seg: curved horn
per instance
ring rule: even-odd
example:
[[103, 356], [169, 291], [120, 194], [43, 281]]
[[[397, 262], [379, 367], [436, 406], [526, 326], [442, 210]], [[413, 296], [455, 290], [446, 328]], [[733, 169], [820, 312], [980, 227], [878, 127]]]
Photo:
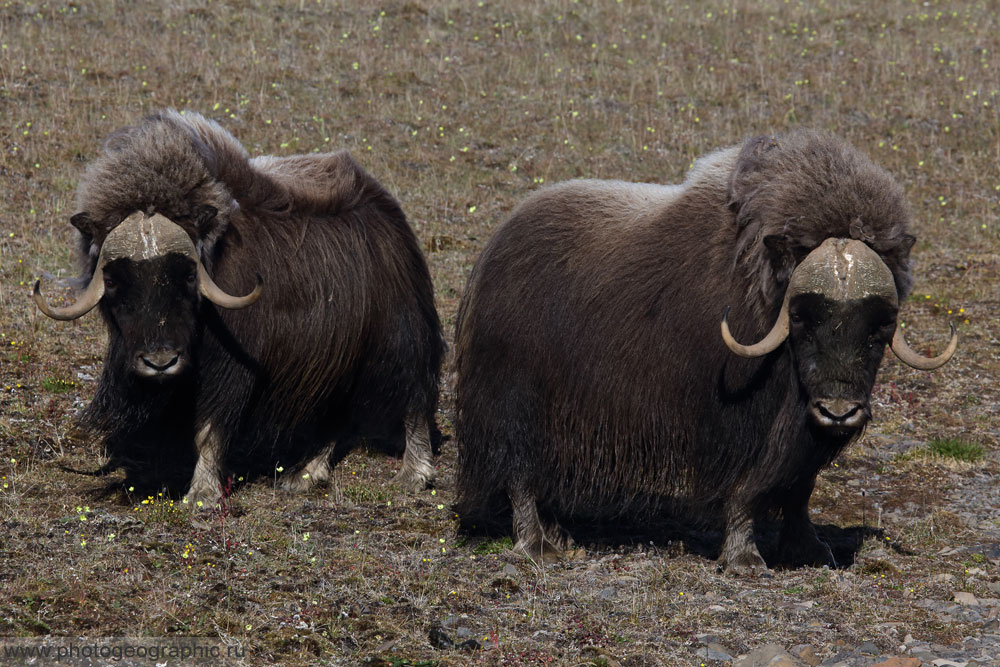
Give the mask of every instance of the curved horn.
[[38, 308], [48, 317], [58, 320], [70, 320], [79, 318], [94, 308], [104, 295], [104, 288], [103, 269], [99, 262], [88, 286], [72, 305], [64, 307], [50, 307], [40, 292], [40, 280], [35, 283], [33, 291], [33, 298]]
[[776, 321], [769, 333], [760, 341], [751, 345], [743, 345], [737, 342], [733, 337], [728, 326], [727, 319], [729, 308], [727, 305], [721, 324], [721, 333], [726, 346], [736, 355], [747, 358], [753, 358], [763, 356], [775, 350], [785, 341], [789, 334], [789, 296], [787, 292]]
[[209, 276], [202, 263], [198, 261], [197, 265], [199, 289], [202, 295], [218, 306], [230, 309], [240, 309], [250, 305], [257, 301], [262, 291], [263, 279], [258, 272], [257, 277], [257, 284], [249, 294], [241, 297], [232, 296], [223, 291]]
[[939, 368], [950, 360], [957, 347], [958, 339], [954, 324], [951, 324], [951, 339], [945, 351], [936, 357], [925, 357], [914, 351], [905, 341], [901, 328], [897, 325], [890, 346], [894, 354], [907, 365], [920, 370], [933, 370]]

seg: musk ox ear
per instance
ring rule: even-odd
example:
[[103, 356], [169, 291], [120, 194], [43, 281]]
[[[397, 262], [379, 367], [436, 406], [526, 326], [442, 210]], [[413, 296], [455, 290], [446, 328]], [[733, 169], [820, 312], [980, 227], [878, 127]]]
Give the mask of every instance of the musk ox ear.
[[900, 299], [906, 298], [912, 287], [912, 277], [910, 273], [910, 252], [916, 241], [916, 237], [909, 234], [904, 234], [896, 245], [882, 250], [876, 249], [882, 259], [892, 272]]
[[787, 283], [798, 263], [804, 255], [801, 248], [791, 242], [785, 234], [775, 234], [763, 237], [763, 243], [767, 251], [768, 259], [777, 282], [781, 284]]
[[889, 251], [901, 260], [905, 260], [909, 258], [909, 254], [917, 239], [914, 235], [904, 234], [899, 243], [895, 248]]
[[219, 209], [209, 204], [202, 204], [194, 207], [190, 215], [190, 220], [195, 227], [197, 252], [204, 262], [210, 257], [215, 246], [220, 237], [227, 231], [228, 223], [226, 216], [219, 216]]
[[217, 226], [217, 222], [216, 217], [218, 213], [218, 209], [210, 204], [196, 206], [191, 216], [197, 229], [200, 238], [205, 238], [211, 235]]
[[76, 228], [81, 234], [89, 239], [95, 237], [95, 227], [93, 222], [87, 212], [83, 212], [73, 215], [70, 219], [70, 224]]

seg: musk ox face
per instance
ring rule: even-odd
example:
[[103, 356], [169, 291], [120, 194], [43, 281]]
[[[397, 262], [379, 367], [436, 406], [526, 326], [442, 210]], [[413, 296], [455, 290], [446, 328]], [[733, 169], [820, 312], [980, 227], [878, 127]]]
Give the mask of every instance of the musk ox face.
[[830, 237], [796, 263], [796, 250], [788, 247], [783, 237], [768, 237], [763, 240], [772, 253], [776, 276], [790, 275], [782, 306], [774, 326], [763, 340], [753, 345], [743, 346], [732, 338], [724, 316], [721, 333], [727, 346], [740, 357], [758, 357], [770, 353], [788, 340], [795, 363], [799, 384], [807, 399], [809, 417], [814, 425], [836, 436], [851, 436], [858, 432], [870, 418], [870, 394], [886, 343], [903, 362], [924, 370], [940, 367], [950, 359], [958, 343], [954, 330], [948, 347], [939, 357], [925, 358], [910, 349], [896, 325], [898, 296], [892, 273], [876, 252], [859, 240]]
[[794, 296], [789, 303], [790, 332], [788, 338], [801, 389], [808, 398], [808, 416], [814, 425], [838, 436], [851, 436], [861, 430], [870, 418], [870, 394], [885, 347], [889, 343], [896, 325], [897, 305], [880, 296], [840, 301], [818, 293], [807, 293]]
[[[203, 297], [224, 308], [242, 308], [253, 304], [261, 293], [261, 277], [253, 291], [245, 297], [234, 297], [223, 292], [207, 273], [187, 232], [177, 224], [162, 215], [137, 212], [127, 217], [108, 234], [102, 245], [92, 278], [84, 293], [71, 306], [56, 308], [49, 306], [40, 293], [39, 282], [34, 287], [34, 298], [39, 308], [48, 316], [62, 320], [78, 318], [100, 303], [112, 337], [117, 335], [126, 348], [130, 372], [142, 377], [161, 381], [183, 374], [192, 364], [191, 356], [198, 325], [198, 308]], [[209, 206], [199, 224], [203, 227], [207, 218], [213, 217], [216, 211]], [[74, 216], [74, 224], [85, 224], [79, 216]]]
[[197, 263], [177, 252], [152, 259], [135, 261], [129, 258], [119, 258], [104, 266], [104, 291], [102, 309], [109, 326], [122, 338], [130, 364], [129, 371], [141, 377], [162, 381], [180, 375], [190, 367], [193, 344], [197, 330], [197, 314], [200, 301], [197, 276]]

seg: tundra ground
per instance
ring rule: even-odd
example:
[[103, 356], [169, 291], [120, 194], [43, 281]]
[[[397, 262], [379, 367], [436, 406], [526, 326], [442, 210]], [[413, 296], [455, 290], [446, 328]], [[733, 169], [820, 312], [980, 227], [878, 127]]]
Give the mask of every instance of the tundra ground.
[[[945, 644], [996, 628], [1000, 593], [1000, 493], [993, 482], [1000, 449], [1000, 19], [992, 2], [737, 1], [733, 2], [386, 0], [382, 2], [101, 2], [1, 2], [0, 9], [0, 347], [0, 637], [212, 637], [247, 650], [245, 661], [387, 665], [516, 664], [713, 664], [703, 646], [716, 642], [736, 655], [767, 643], [812, 645], [820, 656], [868, 641], [887, 654], [911, 640]], [[28, 293], [37, 276], [75, 276], [70, 224], [76, 182], [108, 132], [168, 105], [196, 110], [219, 121], [253, 153], [287, 154], [347, 148], [399, 198], [427, 252], [446, 335], [451, 341], [457, 304], [473, 262], [489, 234], [516, 202], [540, 186], [577, 176], [678, 183], [696, 156], [751, 135], [803, 125], [834, 131], [867, 152], [902, 182], [915, 218], [914, 294], [901, 308], [910, 344], [922, 352], [939, 352], [954, 321], [962, 338], [955, 360], [937, 372], [915, 372], [887, 355], [874, 394], [875, 423], [821, 478], [812, 503], [814, 520], [836, 545], [843, 568], [777, 571], [769, 578], [737, 579], [716, 571], [717, 535], [657, 533], [585, 540], [586, 560], [540, 567], [507, 551], [510, 542], [459, 535], [452, 510], [455, 442], [443, 443], [436, 490], [407, 495], [388, 484], [400, 461], [358, 450], [337, 467], [329, 487], [293, 496], [266, 479], [236, 491], [219, 512], [194, 514], [163, 496], [118, 501], [94, 496], [99, 483], [59, 467], [97, 468], [100, 448], [73, 433], [74, 414], [93, 396], [106, 338], [96, 313], [70, 324], [51, 321], [36, 311]], [[452, 401], [446, 368], [439, 423], [450, 434]], [[956, 594], [972, 593], [978, 605], [941, 614]]]

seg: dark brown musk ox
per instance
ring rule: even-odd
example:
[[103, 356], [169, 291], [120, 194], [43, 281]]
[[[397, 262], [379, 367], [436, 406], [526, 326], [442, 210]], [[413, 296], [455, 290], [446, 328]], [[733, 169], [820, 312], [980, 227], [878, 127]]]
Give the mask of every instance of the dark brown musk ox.
[[930, 370], [951, 358], [957, 339], [937, 359], [922, 358], [907, 346], [897, 325], [898, 308], [911, 286], [909, 217], [902, 190], [890, 175], [843, 141], [812, 130], [758, 137], [700, 158], [681, 185], [634, 184], [616, 181], [578, 180], [547, 187], [521, 203], [488, 241], [471, 274], [459, 310], [456, 335], [457, 505], [464, 526], [481, 528], [495, 517], [512, 515], [516, 547], [534, 558], [560, 555], [574, 543], [562, 523], [610, 522], [662, 513], [725, 522], [720, 562], [737, 573], [766, 568], [754, 538], [754, 523], [775, 510], [781, 514], [780, 563], [835, 564], [831, 551], [818, 537], [808, 516], [808, 503], [819, 470], [861, 433], [871, 414], [870, 395], [886, 343], [906, 364]]
[[108, 345], [95, 397], [82, 415], [81, 423], [102, 438], [109, 459], [102, 472], [125, 468], [125, 486], [186, 488], [188, 501], [212, 505], [228, 480], [283, 471], [285, 487], [301, 490], [329, 478], [331, 467], [363, 439], [405, 451], [397, 482], [409, 490], [423, 489], [433, 478], [431, 436], [444, 346], [429, 273], [417, 239], [397, 201], [345, 152], [253, 158], [218, 124], [195, 113], [166, 110], [109, 136], [102, 155], [88, 167], [78, 187], [75, 226], [86, 288], [75, 303], [58, 309], [47, 304], [35, 284], [35, 299], [42, 312], [56, 319], [77, 319], [98, 304], [108, 332]]

